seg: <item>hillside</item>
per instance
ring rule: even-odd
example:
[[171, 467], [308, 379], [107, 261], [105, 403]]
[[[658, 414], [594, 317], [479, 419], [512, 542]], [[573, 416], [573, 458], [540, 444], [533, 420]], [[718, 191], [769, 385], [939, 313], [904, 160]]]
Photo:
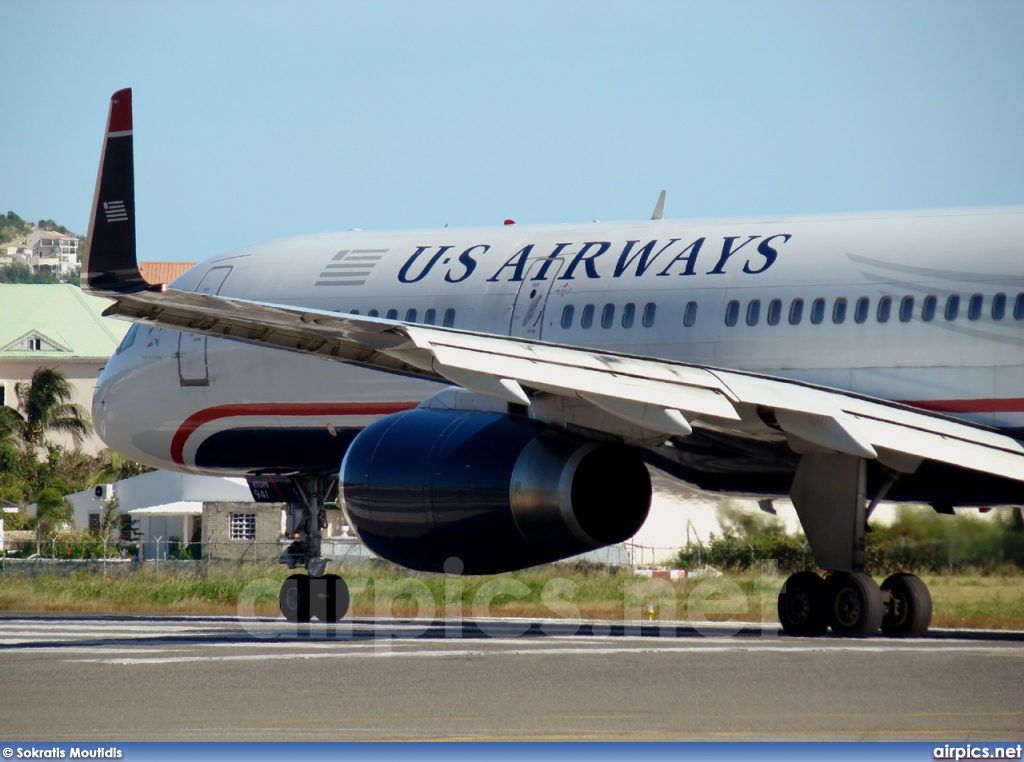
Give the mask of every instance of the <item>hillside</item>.
[[0, 245], [7, 244], [21, 243], [26, 237], [37, 231], [50, 231], [78, 238], [81, 246], [84, 241], [84, 236], [74, 233], [64, 226], [59, 224], [54, 219], [44, 219], [35, 224], [26, 221], [13, 211], [9, 211], [4, 215], [0, 216]]
[[[9, 247], [13, 246], [30, 248], [41, 238], [46, 238], [48, 234], [56, 233], [66, 237], [72, 237], [78, 240], [77, 254], [79, 263], [85, 251], [85, 238], [75, 233], [52, 219], [43, 219], [34, 224], [25, 220], [15, 212], [9, 211], [4, 215], [0, 215], [0, 247]], [[5, 257], [0, 263], [0, 283], [53, 283], [68, 282], [78, 285], [80, 275], [73, 265], [61, 264], [59, 274], [55, 266], [37, 267], [34, 261], [30, 262], [28, 257], [14, 252], [0, 251], [0, 255]]]

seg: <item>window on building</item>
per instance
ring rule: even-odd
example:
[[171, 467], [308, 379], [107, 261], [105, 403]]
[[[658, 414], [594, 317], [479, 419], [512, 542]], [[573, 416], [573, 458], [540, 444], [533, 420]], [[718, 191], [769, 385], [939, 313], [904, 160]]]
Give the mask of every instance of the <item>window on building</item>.
[[632, 327], [635, 317], [635, 304], [631, 303], [627, 303], [624, 307], [621, 321], [622, 327], [628, 329]]
[[608, 329], [612, 327], [614, 321], [615, 305], [610, 303], [604, 306], [602, 311], [601, 322], [602, 328]]
[[878, 304], [876, 316], [879, 323], [887, 323], [891, 315], [892, 298], [887, 296], [881, 298]]
[[982, 294], [975, 294], [970, 297], [968, 308], [968, 320], [975, 321], [981, 318], [983, 304], [983, 298]]
[[132, 540], [137, 538], [138, 519], [134, 519], [130, 514], [120, 514], [120, 538], [123, 540]]
[[817, 298], [812, 302], [811, 315], [811, 322], [816, 325], [820, 324], [824, 321], [825, 305], [825, 300], [822, 298]]
[[642, 316], [642, 324], [645, 328], [649, 328], [654, 325], [657, 307], [656, 304], [652, 302], [645, 305]]
[[436, 316], [437, 312], [436, 309], [430, 308], [425, 312], [424, 319], [424, 324], [429, 325], [435, 325], [436, 321]]
[[42, 347], [41, 343], [41, 339], [35, 337], [27, 339], [27, 346], [28, 350], [33, 351], [41, 351]]
[[740, 306], [738, 300], [731, 300], [727, 305], [725, 316], [725, 324], [730, 327], [737, 325]]
[[908, 323], [912, 319], [914, 307], [914, 297], [910, 296], [905, 296], [900, 302], [899, 318], [901, 322]]
[[778, 325], [781, 319], [782, 303], [780, 299], [774, 299], [769, 302], [766, 319], [768, 324], [772, 326]]
[[924, 300], [922, 304], [922, 321], [929, 322], [933, 320], [935, 316], [937, 307], [937, 298], [933, 295], [929, 295]]
[[756, 326], [759, 320], [760, 310], [760, 300], [754, 299], [749, 302], [746, 314], [746, 322], [748, 326]]
[[866, 322], [869, 313], [870, 301], [868, 297], [860, 297], [855, 304], [854, 317], [856, 323], [860, 324]]
[[256, 513], [230, 513], [230, 540], [256, 540]]
[[835, 300], [832, 319], [835, 324], [841, 324], [845, 321], [847, 308], [847, 298], [841, 297]]
[[100, 513], [88, 513], [88, 531], [93, 534], [99, 534], [101, 530]]
[[595, 309], [594, 305], [587, 304], [583, 309], [581, 315], [581, 327], [584, 329], [588, 329], [592, 327]]
[[684, 311], [683, 322], [684, 326], [691, 327], [695, 324], [697, 313], [697, 302], [691, 301], [687, 303]]
[[994, 296], [991, 307], [991, 317], [995, 320], [1002, 320], [1005, 316], [1007, 298], [1005, 293], [999, 293]]
[[959, 315], [960, 297], [956, 294], [948, 296], [944, 312], [945, 319], [948, 321], [955, 321]]
[[444, 314], [443, 322], [443, 326], [450, 328], [454, 326], [456, 311], [452, 308], [447, 308]]
[[800, 298], [792, 300], [789, 312], [789, 323], [792, 325], [798, 325], [801, 323], [804, 304], [804, 300]]
[[0, 384], [0, 407], [4, 406], [6, 402], [6, 388], [5, 384]]
[[574, 311], [574, 305], [567, 304], [563, 309], [561, 320], [561, 327], [564, 329], [568, 329], [572, 326]]

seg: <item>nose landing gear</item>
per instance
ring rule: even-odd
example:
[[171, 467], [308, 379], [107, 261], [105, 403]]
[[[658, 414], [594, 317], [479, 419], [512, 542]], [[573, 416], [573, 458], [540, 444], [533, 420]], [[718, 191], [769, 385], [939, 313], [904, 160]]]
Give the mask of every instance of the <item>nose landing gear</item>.
[[337, 623], [347, 613], [350, 603], [349, 589], [343, 579], [335, 574], [325, 573], [328, 560], [321, 556], [322, 531], [327, 525], [324, 504], [337, 483], [336, 478], [297, 475], [290, 478], [297, 500], [287, 504], [288, 533], [297, 536], [278, 560], [292, 569], [301, 566], [306, 567], [308, 574], [292, 574], [283, 582], [279, 595], [280, 610], [287, 621], [297, 623], [310, 622], [314, 617], [322, 622]]

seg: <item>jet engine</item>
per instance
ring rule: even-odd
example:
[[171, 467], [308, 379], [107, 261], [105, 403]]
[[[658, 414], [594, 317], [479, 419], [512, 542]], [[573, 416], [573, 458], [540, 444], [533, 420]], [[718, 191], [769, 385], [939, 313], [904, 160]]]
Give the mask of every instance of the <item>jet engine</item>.
[[465, 574], [494, 574], [552, 561], [626, 540], [638, 531], [649, 513], [652, 485], [645, 465], [631, 449], [621, 445], [589, 441], [549, 427], [531, 419], [490, 412], [417, 409], [386, 417], [361, 431], [347, 451], [341, 467], [340, 480], [344, 507], [351, 525], [371, 551], [406, 568], [441, 573], [448, 558], [460, 558]]

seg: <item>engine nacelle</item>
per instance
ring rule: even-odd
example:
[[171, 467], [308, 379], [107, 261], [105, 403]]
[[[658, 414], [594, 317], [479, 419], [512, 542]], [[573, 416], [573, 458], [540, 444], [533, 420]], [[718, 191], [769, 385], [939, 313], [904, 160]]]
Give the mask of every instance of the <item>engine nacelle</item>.
[[340, 485], [349, 522], [372, 552], [408, 568], [439, 573], [451, 556], [462, 560], [465, 574], [494, 574], [552, 561], [626, 540], [638, 531], [649, 513], [652, 485], [645, 465], [631, 449], [621, 445], [592, 442], [550, 428], [531, 419], [488, 412], [417, 409], [389, 416], [362, 430], [350, 446], [341, 466]]

